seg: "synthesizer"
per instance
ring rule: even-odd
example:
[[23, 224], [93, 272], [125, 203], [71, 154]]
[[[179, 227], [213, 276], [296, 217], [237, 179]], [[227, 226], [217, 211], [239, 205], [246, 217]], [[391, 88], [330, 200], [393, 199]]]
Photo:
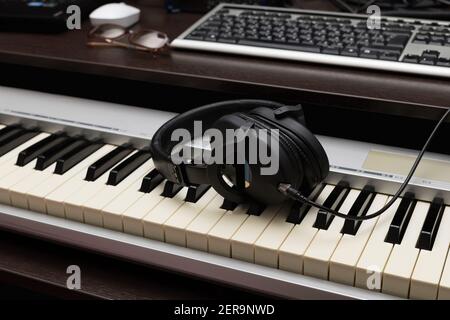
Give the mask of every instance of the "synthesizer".
[[[289, 202], [254, 212], [245, 205], [232, 205], [207, 186], [181, 187], [166, 181], [154, 168], [148, 146], [154, 132], [166, 121], [176, 114], [160, 110], [162, 106], [147, 109], [12, 88], [0, 87], [0, 228], [112, 256], [118, 258], [281, 297], [299, 299], [450, 299], [450, 155], [427, 153], [405, 194], [383, 216], [360, 223], [332, 217], [321, 218], [317, 209]], [[370, 214], [383, 206], [400, 185], [417, 152], [412, 150], [318, 135], [330, 159], [331, 174], [311, 195], [319, 202], [352, 216]]]

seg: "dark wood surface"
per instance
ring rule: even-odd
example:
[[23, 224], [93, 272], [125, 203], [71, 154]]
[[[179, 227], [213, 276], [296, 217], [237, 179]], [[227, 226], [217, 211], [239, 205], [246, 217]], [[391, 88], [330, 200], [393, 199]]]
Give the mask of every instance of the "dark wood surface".
[[[447, 107], [450, 103], [449, 81], [441, 78], [423, 77], [370, 70], [354, 69], [313, 64], [179, 50], [172, 50], [169, 54], [155, 58], [145, 53], [117, 48], [89, 48], [85, 46], [89, 23], [85, 22], [80, 30], [58, 34], [0, 33], [0, 63], [14, 64], [56, 70], [76, 72], [128, 79], [188, 88], [200, 88], [212, 91], [263, 97], [281, 97], [285, 100], [322, 102], [328, 104], [335, 102], [347, 107], [436, 119], [437, 115], [434, 108], [407, 106], [393, 108], [378, 99]], [[142, 17], [139, 27], [148, 28], [164, 31], [173, 39], [198, 19], [202, 15], [185, 13], [173, 14], [166, 14], [164, 9], [149, 2], [141, 1], [137, 4], [142, 8]], [[334, 9], [327, 1], [304, 0], [297, 6], [312, 9]], [[350, 98], [360, 97], [377, 99], [366, 103]]]
[[[23, 235], [14, 234], [1, 230], [0, 235], [0, 299], [28, 298], [63, 299], [162, 299], [222, 299], [231, 298], [235, 299], [264, 298], [263, 296], [233, 288], [180, 275], [133, 264], [129, 262], [61, 246], [36, 239], [29, 238]], [[68, 290], [66, 286], [68, 275], [66, 271], [69, 265], [78, 265], [81, 270], [81, 290]], [[10, 293], [10, 288], [14, 288], [15, 294]]]
[[[174, 50], [168, 54], [155, 58], [144, 53], [114, 48], [102, 49], [86, 48], [85, 43], [90, 24], [84, 22], [82, 30], [56, 34], [0, 33], [0, 83], [24, 86], [27, 78], [43, 90], [52, 91], [47, 82], [52, 77], [53, 83], [58, 82], [52, 73], [63, 74], [62, 81], [58, 84], [60, 91], [67, 92], [98, 90], [83, 81], [83, 75], [95, 77], [91, 81], [114, 79], [127, 82], [129, 87], [111, 87], [110, 95], [114, 97], [119, 90], [125, 91], [123, 103], [132, 103], [133, 95], [149, 93], [148, 103], [150, 107], [159, 86], [168, 86], [182, 97], [200, 95], [207, 101], [230, 96], [268, 98], [286, 101], [309, 102], [319, 107], [329, 105], [378, 113], [430, 119], [436, 119], [440, 110], [434, 106], [448, 106], [450, 102], [449, 80], [355, 69], [245, 57]], [[135, 265], [125, 262], [0, 231], [0, 298], [23, 297], [131, 299], [238, 298], [256, 297], [250, 293]], [[164, 31], [173, 39], [201, 16], [185, 13], [169, 15], [152, 1], [139, 1], [138, 5], [143, 10], [140, 26]], [[82, 273], [82, 291], [70, 291], [65, 288], [67, 266], [73, 264], [81, 265]], [[311, 125], [324, 134], [332, 121], [340, 116], [343, 122], [346, 116], [335, 110], [327, 121], [317, 121], [323, 109], [309, 111]], [[404, 141], [411, 141], [411, 134], [423, 134], [417, 130], [410, 134], [397, 131], [394, 117], [389, 125], [383, 127], [387, 130], [386, 137], [404, 135]], [[298, 6], [310, 9], [334, 9], [329, 3], [310, 0], [302, 0]], [[374, 117], [366, 117], [359, 130], [366, 130], [369, 137], [373, 131], [367, 129], [369, 124], [376, 128]], [[350, 126], [342, 124], [342, 132]], [[357, 122], [351, 131], [357, 132]], [[105, 90], [105, 99], [111, 99]]]

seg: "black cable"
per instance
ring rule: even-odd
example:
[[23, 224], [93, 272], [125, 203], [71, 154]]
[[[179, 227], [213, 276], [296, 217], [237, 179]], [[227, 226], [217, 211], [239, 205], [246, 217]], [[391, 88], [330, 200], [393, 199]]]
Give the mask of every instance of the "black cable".
[[446, 110], [446, 111], [440, 120], [434, 128], [416, 159], [408, 174], [406, 178], [398, 190], [388, 203], [384, 207], [377, 211], [369, 215], [358, 217], [350, 217], [347, 215], [326, 207], [309, 199], [303, 195], [297, 190], [293, 188], [289, 184], [279, 183], [278, 190], [287, 196], [293, 199], [325, 211], [335, 216], [346, 219], [356, 221], [360, 221], [372, 219], [379, 216], [392, 206], [392, 205], [400, 196], [408, 185], [418, 166], [423, 156], [436, 133], [442, 124], [449, 115], [450, 113], [450, 108]]

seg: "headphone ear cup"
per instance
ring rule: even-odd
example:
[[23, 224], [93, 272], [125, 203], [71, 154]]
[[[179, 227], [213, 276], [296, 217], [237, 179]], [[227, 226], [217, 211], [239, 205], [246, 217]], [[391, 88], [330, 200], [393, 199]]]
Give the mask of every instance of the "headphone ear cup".
[[[231, 129], [236, 130], [249, 125], [251, 122], [254, 130], [248, 132], [245, 150], [245, 163], [225, 163], [231, 159], [236, 160], [236, 154], [240, 155], [242, 161], [242, 146], [237, 143], [228, 143], [222, 150], [223, 157], [222, 165], [214, 164], [208, 166], [208, 179], [213, 188], [220, 194], [229, 200], [240, 203], [250, 199], [259, 202], [269, 204], [281, 203], [286, 197], [278, 191], [278, 183], [287, 182], [298, 188], [303, 178], [303, 169], [292, 171], [299, 163], [294, 162], [290, 155], [293, 151], [286, 147], [279, 135], [273, 136], [272, 126], [268, 126], [257, 119], [246, 114], [238, 113], [221, 117], [212, 126], [221, 132], [223, 137], [230, 138], [230, 134], [225, 131]], [[225, 180], [225, 176], [234, 185], [229, 185]], [[228, 169], [234, 165], [233, 170]], [[264, 162], [261, 157], [265, 156]]]
[[310, 190], [325, 179], [329, 171], [329, 165], [328, 158], [325, 151], [320, 143], [311, 131], [293, 117], [287, 116], [280, 118], [276, 118], [274, 109], [260, 107], [250, 112], [254, 117], [271, 124], [280, 130], [284, 135], [288, 144], [292, 144], [291, 148], [297, 152], [288, 153], [288, 156], [296, 158], [295, 162], [301, 159], [303, 163], [304, 177], [302, 185], [297, 188]]

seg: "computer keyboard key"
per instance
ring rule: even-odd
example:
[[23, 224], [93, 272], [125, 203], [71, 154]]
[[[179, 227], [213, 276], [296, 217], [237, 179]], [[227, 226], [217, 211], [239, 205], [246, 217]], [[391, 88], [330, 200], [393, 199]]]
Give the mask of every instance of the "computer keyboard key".
[[94, 181], [103, 174], [125, 158], [133, 151], [128, 145], [123, 145], [116, 148], [95, 162], [94, 164], [90, 165], [87, 171], [85, 179], [87, 181]]
[[436, 50], [426, 50], [422, 53], [422, 57], [425, 58], [429, 58], [438, 59], [440, 55], [440, 52]]
[[359, 53], [358, 54], [358, 49], [352, 48], [346, 48], [341, 51], [341, 55], [346, 56], [354, 57], [358, 57]]
[[444, 44], [444, 41], [440, 40], [433, 40], [431, 39], [428, 44], [430, 45], [441, 46]]
[[83, 141], [83, 143], [78, 146], [68, 153], [56, 160], [56, 165], [54, 173], [60, 175], [64, 174], [66, 172], [92, 154], [102, 147], [102, 143]]
[[398, 61], [399, 57], [399, 54], [395, 53], [382, 53], [379, 57], [380, 60], [394, 61]]
[[450, 59], [443, 58], [439, 58], [436, 63], [437, 66], [446, 67], [450, 67]]
[[413, 43], [418, 44], [427, 44], [429, 40], [429, 37], [427, 35], [423, 35], [419, 34], [414, 38]]
[[112, 185], [114, 186], [118, 184], [143, 164], [151, 157], [150, 151], [140, 150], [129, 157], [114, 168], [110, 171], [109, 176], [107, 181], [107, 185]]
[[436, 198], [432, 202], [426, 217], [421, 231], [418, 239], [416, 247], [419, 249], [427, 250], [431, 251], [437, 234], [439, 230], [440, 224], [445, 208], [444, 202], [442, 198]]
[[67, 139], [68, 138], [61, 133], [57, 133], [51, 135], [44, 139], [31, 146], [19, 153], [16, 165], [21, 166], [25, 166], [30, 162], [35, 159], [40, 155]]
[[300, 44], [296, 45], [284, 44], [280, 44], [268, 42], [255, 41], [247, 40], [240, 40], [238, 43], [241, 45], [253, 46], [270, 48], [288, 50], [294, 50], [308, 52], [313, 52], [320, 53], [320, 47], [310, 44], [305, 43], [307, 42], [303, 42]]
[[402, 61], [404, 62], [411, 63], [418, 63], [420, 58], [420, 56], [416, 55], [406, 55], [403, 59]]
[[358, 55], [362, 58], [377, 59], [378, 59], [378, 52], [373, 50], [367, 49], [360, 51], [360, 55]]
[[387, 45], [388, 46], [393, 47], [404, 48], [409, 39], [409, 35], [396, 35], [394, 36], [388, 40]]
[[322, 47], [322, 53], [327, 54], [339, 55], [340, 53], [340, 49], [337, 47], [330, 46], [326, 47]]
[[204, 36], [202, 35], [192, 35], [192, 34], [188, 36], [187, 39], [194, 40], [203, 40], [204, 38]]
[[436, 59], [435, 58], [427, 57], [422, 57], [419, 59], [419, 63], [421, 64], [428, 65], [435, 65], [436, 61]]
[[218, 41], [224, 43], [226, 43], [233, 44], [237, 42], [237, 40], [232, 38], [227, 38], [219, 37]]

